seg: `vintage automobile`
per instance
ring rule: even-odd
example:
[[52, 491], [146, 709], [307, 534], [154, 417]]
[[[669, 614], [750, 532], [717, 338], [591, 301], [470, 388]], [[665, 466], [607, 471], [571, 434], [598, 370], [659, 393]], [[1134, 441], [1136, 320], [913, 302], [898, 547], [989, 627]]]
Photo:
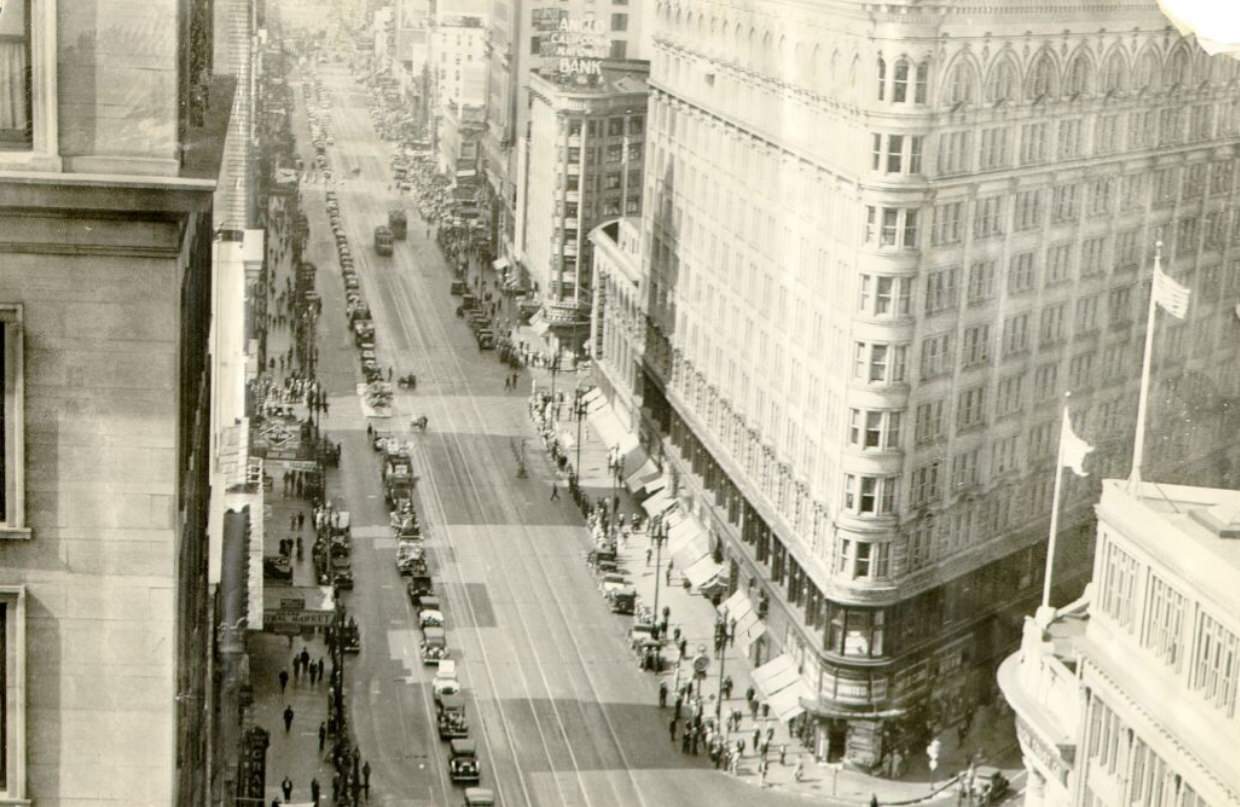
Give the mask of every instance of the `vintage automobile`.
[[432, 627], [424, 630], [420, 649], [423, 665], [436, 665], [441, 661], [449, 657], [449, 651], [446, 641], [446, 634], [442, 628]]
[[439, 736], [441, 740], [448, 740], [469, 737], [469, 729], [465, 711], [465, 699], [459, 694], [443, 696], [437, 703], [437, 712], [436, 721]]
[[457, 678], [456, 661], [448, 659], [440, 662], [437, 670], [432, 680], [432, 691], [434, 699], [438, 703], [444, 696], [458, 694], [462, 686]]
[[422, 600], [427, 597], [432, 596], [433, 586], [432, 579], [429, 574], [413, 575], [407, 586], [407, 593], [412, 605], [416, 606], [420, 606]]
[[620, 614], [633, 614], [635, 610], [637, 599], [637, 591], [632, 585], [612, 590], [608, 595], [608, 600], [612, 612]]
[[338, 570], [334, 572], [333, 581], [335, 586], [342, 590], [354, 590], [354, 577], [351, 569], [345, 569], [343, 570]]
[[291, 563], [288, 558], [281, 555], [270, 555], [264, 556], [263, 563], [263, 567], [264, 577], [277, 580], [292, 582], [293, 576]]
[[426, 608], [424, 604], [418, 614], [419, 620], [419, 625], [422, 629], [431, 628], [442, 628], [444, 625], [444, 616], [442, 612], [436, 609]]
[[469, 739], [462, 738], [450, 740], [450, 755], [448, 764], [450, 779], [454, 782], [480, 782], [480, 766], [477, 754], [476, 741]]
[[457, 296], [463, 295], [468, 291], [464, 280], [458, 279], [454, 279], [450, 285], [450, 294]]
[[605, 597], [610, 598], [612, 592], [628, 587], [630, 582], [622, 574], [614, 573], [609, 573], [601, 576], [599, 580], [599, 586]]
[[979, 766], [974, 771], [972, 782], [972, 794], [978, 804], [983, 806], [1000, 803], [1008, 794], [1010, 789], [1009, 783], [1000, 770], [992, 766]]
[[473, 787], [465, 788], [464, 799], [463, 803], [465, 807], [493, 807], [497, 804], [493, 791], [487, 788]]

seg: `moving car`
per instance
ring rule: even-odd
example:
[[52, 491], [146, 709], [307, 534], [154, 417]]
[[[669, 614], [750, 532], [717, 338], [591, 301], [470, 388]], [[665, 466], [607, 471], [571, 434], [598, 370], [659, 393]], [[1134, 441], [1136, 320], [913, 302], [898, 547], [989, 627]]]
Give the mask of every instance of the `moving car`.
[[451, 740], [450, 744], [449, 773], [450, 779], [454, 782], [480, 782], [480, 766], [477, 755], [477, 746], [474, 740], [461, 738]]
[[465, 788], [464, 801], [465, 807], [493, 807], [497, 804], [493, 791], [487, 788], [473, 787]]
[[451, 282], [450, 289], [450, 294], [457, 296], [465, 294], [467, 289], [465, 282], [460, 279], [456, 279]]
[[374, 247], [378, 255], [383, 256], [391, 256], [393, 253], [393, 238], [392, 231], [385, 225], [380, 225], [374, 229]]
[[612, 592], [625, 588], [629, 586], [628, 580], [621, 574], [615, 573], [610, 573], [602, 575], [599, 585], [605, 597], [611, 598]]
[[616, 589], [609, 593], [608, 598], [612, 612], [622, 614], [633, 614], [635, 610], [637, 598], [637, 590], [632, 586], [626, 586], [620, 589]]
[[433, 588], [432, 580], [429, 574], [413, 575], [407, 587], [407, 593], [411, 603], [415, 606], [419, 606], [424, 598], [431, 596]]
[[1009, 792], [1009, 783], [999, 769], [992, 766], [980, 766], [975, 769], [972, 784], [972, 795], [976, 797], [978, 803], [982, 806], [999, 803]]
[[436, 609], [431, 609], [423, 607], [419, 612], [419, 625], [424, 630], [431, 627], [442, 628], [444, 624], [444, 616], [442, 612]]

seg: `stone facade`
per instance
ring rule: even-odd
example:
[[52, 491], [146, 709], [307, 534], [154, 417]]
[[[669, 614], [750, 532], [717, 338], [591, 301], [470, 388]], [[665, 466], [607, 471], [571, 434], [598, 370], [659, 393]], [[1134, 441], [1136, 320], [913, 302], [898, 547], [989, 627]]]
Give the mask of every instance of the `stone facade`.
[[1009, 614], [1031, 607], [1041, 582], [1059, 404], [1071, 390], [1076, 431], [1097, 447], [1091, 480], [1067, 484], [1059, 558], [1063, 590], [1079, 589], [1090, 551], [1090, 508], [1100, 474], [1127, 473], [1146, 302], [1155, 240], [1163, 240], [1167, 271], [1194, 290], [1189, 320], [1159, 327], [1152, 426], [1164, 439], [1145, 471], [1178, 481], [1220, 484], [1233, 479], [1237, 454], [1230, 406], [1240, 387], [1230, 300], [1240, 292], [1239, 230], [1233, 216], [1238, 130], [1234, 63], [1210, 58], [1169, 30], [1153, 2], [960, 4], [874, 7], [848, 1], [810, 6], [774, 2], [659, 3], [652, 23], [653, 53], [642, 254], [647, 316], [643, 432], [676, 447], [665, 454], [728, 539], [735, 584], [759, 589], [770, 598], [767, 652], [790, 652], [814, 690], [818, 752], [868, 767], [893, 764], [892, 749], [919, 752], [925, 727], [949, 725], [993, 693], [993, 670], [1021, 630]]

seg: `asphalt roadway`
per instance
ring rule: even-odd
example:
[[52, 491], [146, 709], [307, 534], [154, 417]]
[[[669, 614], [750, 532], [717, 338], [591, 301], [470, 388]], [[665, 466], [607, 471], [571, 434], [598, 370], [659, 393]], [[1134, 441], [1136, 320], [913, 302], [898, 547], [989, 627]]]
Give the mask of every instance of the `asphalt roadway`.
[[[499, 803], [516, 807], [644, 807], [805, 804], [803, 798], [756, 789], [710, 767], [708, 756], [685, 756], [668, 740], [669, 711], [658, 709], [654, 677], [640, 671], [625, 641], [628, 618], [609, 613], [584, 562], [589, 539], [569, 496], [549, 501], [552, 474], [527, 416], [525, 375], [520, 392], [504, 391], [504, 368], [492, 351], [479, 352], [448, 291], [450, 273], [408, 199], [409, 240], [398, 241], [392, 257], [377, 257], [371, 245], [373, 229], [397, 200], [388, 187], [392, 145], [377, 138], [368, 115], [368, 95], [340, 64], [319, 66], [332, 103], [327, 115], [340, 209], [364, 292], [375, 317], [380, 365], [418, 374], [417, 393], [398, 392], [394, 417], [374, 424], [407, 434], [414, 441], [419, 513], [429, 532], [428, 549], [439, 595], [444, 598], [449, 646], [461, 669], [471, 727], [483, 765], [482, 785], [496, 790]], [[307, 257], [317, 264], [324, 305], [319, 325], [319, 375], [332, 397], [324, 428], [343, 445], [341, 465], [329, 494], [352, 513], [356, 589], [345, 600], [362, 627], [363, 652], [347, 667], [353, 730], [373, 769], [371, 802], [394, 807], [463, 804], [462, 791], [447, 780], [446, 747], [435, 735], [429, 683], [434, 671], [418, 658], [419, 629], [394, 566], [395, 551], [381, 489], [378, 456], [371, 450], [355, 386], [360, 378], [358, 358], [345, 322], [343, 288], [324, 206], [324, 185], [307, 183], [301, 191], [312, 231]], [[305, 156], [311, 148], [301, 89], [297, 86], [296, 134]], [[517, 479], [512, 442], [528, 440], [529, 478]], [[430, 419], [426, 434], [409, 434], [409, 419], [423, 413]]]

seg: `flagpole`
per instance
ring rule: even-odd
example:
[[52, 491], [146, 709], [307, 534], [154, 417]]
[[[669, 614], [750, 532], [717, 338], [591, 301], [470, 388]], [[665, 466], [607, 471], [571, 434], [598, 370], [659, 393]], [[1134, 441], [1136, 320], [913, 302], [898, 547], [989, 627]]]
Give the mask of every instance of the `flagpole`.
[[1155, 245], [1154, 270], [1151, 281], [1150, 297], [1144, 348], [1132, 464], [1129, 480], [1129, 490], [1135, 489], [1141, 483], [1141, 467], [1143, 456], [1145, 437], [1145, 425], [1148, 406], [1149, 386], [1151, 374], [1152, 353], [1157, 306], [1155, 285], [1157, 276], [1161, 269], [1161, 259], [1162, 241], [1157, 241]]
[[1071, 393], [1065, 393], [1061, 420], [1060, 439], [1057, 451], [1052, 506], [1042, 600], [1041, 605], [1042, 609], [1048, 608], [1049, 604], [1059, 518], [1060, 501], [1064, 466], [1063, 459], [1064, 440], [1063, 436], [1065, 432], [1064, 425], [1068, 420], [1068, 412], [1067, 403]]

